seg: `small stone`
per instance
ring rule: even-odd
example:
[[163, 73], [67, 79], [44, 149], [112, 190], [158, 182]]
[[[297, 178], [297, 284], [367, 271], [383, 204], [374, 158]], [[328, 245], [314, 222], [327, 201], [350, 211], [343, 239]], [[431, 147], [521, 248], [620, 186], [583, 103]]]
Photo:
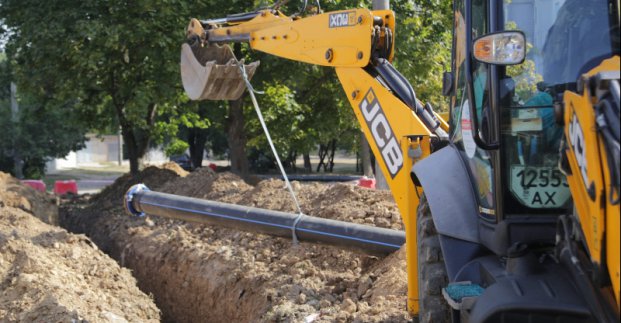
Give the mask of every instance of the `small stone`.
[[355, 312], [356, 312], [356, 305], [350, 298], [346, 298], [341, 305], [341, 310], [351, 314]]
[[307, 304], [315, 308], [315, 309], [319, 309], [319, 301], [315, 299], [310, 299], [312, 300], [309, 300]]
[[372, 286], [373, 282], [371, 278], [370, 277], [366, 277], [363, 281], [358, 287], [357, 291], [358, 295], [364, 295]]
[[154, 221], [149, 218], [146, 218], [145, 221], [146, 226], [150, 227], [154, 227], [155, 225]]
[[320, 315], [319, 313], [314, 313], [305, 317], [304, 320], [305, 323], [310, 323], [315, 321]]
[[336, 302], [336, 298], [332, 295], [328, 294], [329, 295], [325, 295], [325, 297], [328, 301], [332, 303]]
[[365, 301], [357, 303], [359, 312], [363, 312], [367, 311], [370, 307], [367, 302], [363, 302]]
[[32, 274], [22, 273], [21, 275], [20, 273], [19, 280], [20, 282], [26, 285], [28, 285], [32, 283], [36, 280], [36, 276]]
[[119, 323], [127, 323], [128, 321], [124, 318], [118, 315], [108, 311], [106, 311], [102, 313], [102, 315], [108, 322]]
[[54, 242], [53, 244], [53, 248], [56, 249], [60, 249], [60, 244], [58, 242]]
[[331, 306], [332, 305], [331, 302], [325, 299], [322, 299], [319, 304], [321, 308], [326, 308]]
[[307, 296], [305, 295], [307, 294], [302, 293], [301, 292], [298, 296], [297, 300], [299, 304], [303, 304], [306, 303]]
[[75, 260], [79, 259], [82, 255], [82, 253], [79, 248], [73, 248], [70, 252], [69, 258], [75, 259]]
[[348, 314], [346, 313], [340, 312], [342, 313], [337, 314], [336, 319], [335, 317], [335, 322], [340, 323], [344, 323], [348, 321]]
[[364, 218], [367, 214], [368, 213], [364, 210], [360, 209], [361, 210], [354, 210], [356, 209], [352, 210], [351, 209], [350, 213], [353, 218]]
[[384, 218], [376, 218], [375, 221], [375, 226], [382, 227], [387, 228], [385, 227], [390, 227], [390, 223], [388, 219]]

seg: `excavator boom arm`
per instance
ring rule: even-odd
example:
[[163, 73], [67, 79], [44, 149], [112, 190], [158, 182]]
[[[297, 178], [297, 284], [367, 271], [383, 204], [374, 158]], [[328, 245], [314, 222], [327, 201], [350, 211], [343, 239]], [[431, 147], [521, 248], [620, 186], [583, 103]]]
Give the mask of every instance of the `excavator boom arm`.
[[418, 296], [416, 226], [416, 212], [419, 192], [410, 175], [413, 164], [431, 153], [431, 141], [447, 139], [448, 124], [432, 111], [430, 104], [423, 105], [417, 98], [410, 84], [390, 63], [394, 55], [394, 41], [395, 19], [394, 12], [387, 10], [371, 11], [364, 8], [324, 13], [302, 18], [290, 18], [275, 10], [268, 10], [203, 21], [192, 19], [187, 30], [187, 36], [192, 47], [217, 48], [221, 44], [236, 42], [248, 42], [251, 48], [276, 56], [311, 64], [334, 67], [355, 114], [385, 177], [398, 206], [406, 229], [406, 255], [408, 270], [408, 311], [412, 314], [418, 314]]
[[188, 27], [187, 34], [190, 39], [198, 37], [203, 43], [218, 44], [236, 42], [248, 42], [252, 48], [273, 55], [293, 60], [317, 65], [337, 67], [366, 67], [371, 59], [372, 50], [383, 51], [383, 57], [392, 60], [394, 47], [393, 36], [395, 24], [394, 12], [387, 10], [372, 11], [365, 9], [337, 11], [301, 18], [291, 18], [278, 11], [268, 10], [225, 18], [200, 21], [193, 18]]

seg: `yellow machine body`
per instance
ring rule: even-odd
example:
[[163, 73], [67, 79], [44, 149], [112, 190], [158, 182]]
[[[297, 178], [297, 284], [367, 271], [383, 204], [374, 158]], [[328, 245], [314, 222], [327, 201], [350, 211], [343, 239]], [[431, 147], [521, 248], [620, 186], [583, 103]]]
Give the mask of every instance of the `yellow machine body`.
[[[594, 107], [597, 102], [595, 95], [586, 85], [582, 94], [566, 91], [564, 95], [564, 116], [566, 145], [564, 149], [571, 172], [567, 172], [567, 180], [573, 199], [575, 211], [584, 236], [584, 240], [592, 262], [598, 267], [606, 266], [612, 283], [613, 293], [619, 309], [620, 282], [620, 205], [611, 203], [609, 198], [612, 181], [609, 174], [606, 170], [616, 166], [608, 164], [603, 141], [596, 128], [596, 112]], [[610, 59], [604, 61], [597, 67], [587, 73], [584, 78], [590, 78], [601, 72], [610, 71], [620, 71], [620, 60], [618, 55]]]

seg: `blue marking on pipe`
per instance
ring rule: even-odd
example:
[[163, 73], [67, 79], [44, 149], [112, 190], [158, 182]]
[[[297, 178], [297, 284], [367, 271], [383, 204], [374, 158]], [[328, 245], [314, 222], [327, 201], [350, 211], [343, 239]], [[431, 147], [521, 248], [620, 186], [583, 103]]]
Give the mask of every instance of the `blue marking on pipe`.
[[[281, 225], [257, 220], [248, 219], [213, 213], [205, 211], [196, 210], [180, 207], [171, 206], [148, 202], [141, 202], [141, 204], [149, 205], [163, 208], [174, 209], [188, 212], [192, 213], [196, 213], [223, 218], [245, 222], [259, 224], [287, 229], [292, 229], [292, 226]], [[297, 227], [296, 230], [301, 231], [318, 234], [320, 235], [336, 237], [345, 239], [352, 240], [390, 247], [398, 249], [402, 246], [400, 245], [396, 245], [383, 242], [348, 236], [330, 233]]]
[[398, 249], [402, 246], [400, 245], [396, 245], [383, 242], [359, 238], [350, 236], [346, 236], [342, 235], [319, 231], [309, 229], [301, 228], [297, 227], [296, 230], [319, 234], [320, 235], [330, 236], [337, 237], [345, 239], [354, 240], [363, 242], [367, 242], [373, 244], [386, 246], [396, 248], [394, 249]]
[[139, 212], [133, 207], [133, 203], [132, 203], [134, 195], [140, 192], [145, 191], [150, 191], [147, 186], [141, 183], [142, 184], [137, 184], [132, 186], [126, 193], [125, 198], [125, 206], [128, 211], [131, 214], [138, 217], [143, 217], [145, 216], [144, 212]]

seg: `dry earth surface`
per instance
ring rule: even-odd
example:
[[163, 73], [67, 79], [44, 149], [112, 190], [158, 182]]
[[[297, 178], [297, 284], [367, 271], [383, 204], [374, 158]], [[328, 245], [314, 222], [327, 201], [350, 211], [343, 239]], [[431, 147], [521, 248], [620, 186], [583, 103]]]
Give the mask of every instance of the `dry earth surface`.
[[[251, 186], [232, 173], [214, 173], [207, 167], [189, 174], [174, 164], [167, 164], [159, 168], [150, 166], [134, 178], [127, 174], [97, 195], [64, 204], [60, 214], [60, 224], [74, 232], [86, 234], [103, 250], [133, 272], [142, 291], [153, 294], [165, 322], [402, 322], [409, 320], [406, 310], [406, 273], [403, 249], [384, 258], [363, 255], [331, 247], [304, 243], [293, 245], [291, 240], [198, 224], [186, 223], [154, 217], [136, 218], [127, 215], [122, 207], [123, 194], [135, 183], [145, 183], [151, 190], [275, 210], [294, 212], [294, 205], [281, 180], [265, 180]], [[304, 214], [396, 229], [403, 229], [399, 213], [389, 192], [370, 190], [346, 184], [294, 184]]]
[[122, 268], [112, 259], [99, 250], [95, 244], [85, 236], [72, 234], [56, 226], [58, 222], [58, 207], [56, 198], [22, 185], [18, 181], [6, 174], [0, 172], [0, 322], [156, 322], [160, 320], [159, 311], [151, 298], [139, 290], [129, 270]]

